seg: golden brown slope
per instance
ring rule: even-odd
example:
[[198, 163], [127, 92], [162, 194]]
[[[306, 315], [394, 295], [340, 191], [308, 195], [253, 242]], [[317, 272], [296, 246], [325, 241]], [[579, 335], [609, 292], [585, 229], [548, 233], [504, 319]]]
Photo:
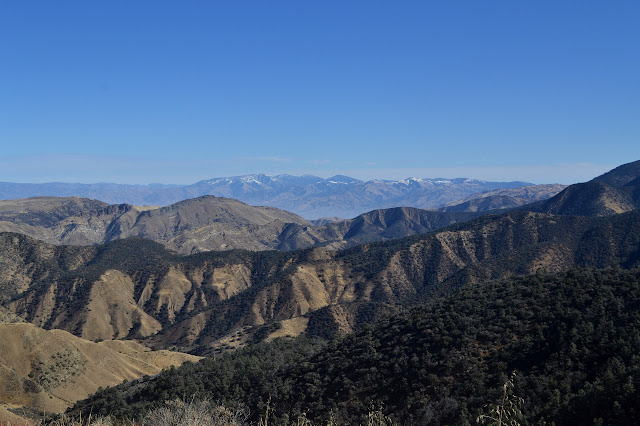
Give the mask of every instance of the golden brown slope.
[[76, 401], [86, 397], [101, 387], [110, 386], [145, 375], [157, 374], [161, 369], [174, 365], [180, 365], [186, 361], [197, 361], [198, 357], [176, 352], [164, 351], [153, 351], [137, 343], [129, 341], [105, 341], [96, 343], [79, 338], [61, 330], [44, 330], [31, 324], [0, 324], [0, 403], [6, 407], [17, 409], [22, 407], [41, 412], [60, 413]]

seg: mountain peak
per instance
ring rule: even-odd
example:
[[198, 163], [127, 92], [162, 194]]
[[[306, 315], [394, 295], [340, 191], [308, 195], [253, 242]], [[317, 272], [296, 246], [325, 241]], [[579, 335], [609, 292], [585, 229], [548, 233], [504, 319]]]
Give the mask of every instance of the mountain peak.
[[640, 160], [632, 162], [617, 167], [606, 173], [593, 179], [592, 181], [600, 182], [617, 187], [621, 187], [634, 180], [640, 176]]

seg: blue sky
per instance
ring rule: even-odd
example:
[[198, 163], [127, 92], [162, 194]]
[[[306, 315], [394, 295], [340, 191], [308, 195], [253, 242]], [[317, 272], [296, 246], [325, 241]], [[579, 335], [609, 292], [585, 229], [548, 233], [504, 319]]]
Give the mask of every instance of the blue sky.
[[0, 181], [49, 182], [191, 183], [205, 178], [254, 173], [311, 173], [326, 177], [339, 173], [361, 178], [454, 177], [570, 183], [585, 180], [616, 166], [640, 158], [640, 1], [546, 1], [324, 1], [274, 1], [148, 1], [5, 1], [0, 8]]

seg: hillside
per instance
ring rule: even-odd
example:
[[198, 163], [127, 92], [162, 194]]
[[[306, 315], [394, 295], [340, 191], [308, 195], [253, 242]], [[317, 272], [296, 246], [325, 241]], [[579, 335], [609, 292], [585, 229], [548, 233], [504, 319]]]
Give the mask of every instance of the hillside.
[[595, 216], [603, 216], [626, 212], [640, 207], [640, 161], [636, 161], [618, 167], [586, 183], [571, 185], [549, 200], [523, 207], [528, 210], [553, 214]]
[[[286, 252], [255, 252], [239, 251], [202, 253], [186, 257], [173, 254], [156, 243], [140, 239], [127, 239], [92, 248], [55, 247], [15, 234], [1, 234], [3, 246], [7, 246], [5, 263], [12, 265], [17, 272], [4, 283], [5, 288], [17, 288], [28, 282], [28, 289], [4, 305], [33, 324], [48, 328], [61, 328], [88, 339], [147, 337], [157, 347], [181, 347], [186, 350], [211, 351], [217, 339], [235, 330], [307, 316], [309, 332], [324, 335], [334, 330], [347, 330], [398, 307], [408, 306], [471, 282], [533, 272], [538, 270], [563, 271], [575, 265], [605, 267], [616, 264], [632, 268], [640, 259], [640, 210], [624, 214], [600, 218], [549, 215], [529, 212], [511, 212], [497, 216], [491, 215], [431, 233], [380, 243], [371, 243], [338, 252], [321, 249]], [[74, 261], [72, 270], [60, 265]]]
[[17, 316], [7, 309], [1, 306], [0, 307], [0, 324], [1, 324], [24, 323], [25, 321], [21, 318]]
[[135, 223], [128, 229], [124, 227], [110, 239], [137, 236], [164, 243], [170, 248], [183, 253], [190, 253], [209, 250], [225, 250], [239, 248], [254, 250], [272, 249], [276, 247], [279, 236], [289, 224], [304, 226], [313, 226], [309, 222], [294, 214], [271, 207], [254, 207], [232, 199], [205, 196], [195, 199], [185, 200], [169, 206], [143, 212], [137, 217]]
[[[618, 188], [627, 186], [637, 179], [640, 175], [640, 161], [634, 161], [617, 167], [606, 173], [593, 179], [593, 181], [601, 182]], [[635, 181], [634, 185], [638, 183]]]
[[637, 424], [640, 420], [638, 388], [640, 381], [639, 341], [640, 317], [640, 271], [574, 269], [560, 274], [541, 273], [466, 286], [456, 293], [423, 306], [395, 315], [323, 347], [310, 345], [308, 341], [276, 342], [201, 361], [133, 384], [124, 384], [102, 392], [76, 405], [70, 413], [112, 413], [120, 417], [136, 417], [168, 400], [187, 394], [219, 401], [229, 406], [241, 403], [256, 417], [264, 412], [267, 399], [275, 424], [302, 414], [319, 424], [331, 418], [339, 424], [365, 424], [371, 407], [382, 407], [384, 414], [401, 424], [474, 424], [476, 418], [502, 403], [505, 382], [508, 398], [516, 404], [517, 414], [510, 418], [524, 424], [587, 425], [596, 424]]
[[200, 358], [177, 352], [163, 351], [153, 351], [137, 343], [121, 341], [105, 341], [97, 343], [81, 339], [61, 330], [44, 330], [31, 324], [19, 323], [0, 323], [0, 410], [13, 410], [17, 414], [36, 412], [61, 413], [76, 401], [82, 399], [95, 392], [101, 387], [111, 386], [146, 375], [155, 375], [165, 368], [180, 365], [186, 361], [196, 361]]
[[288, 227], [279, 237], [280, 243], [276, 249], [281, 250], [290, 250], [303, 248], [320, 247], [336, 250], [353, 247], [368, 242], [384, 241], [429, 232], [457, 223], [465, 222], [480, 216], [485, 212], [442, 212], [419, 209], [408, 207], [397, 207], [386, 209], [380, 209], [362, 214], [352, 219], [328, 222], [321, 226], [314, 227], [295, 225]]

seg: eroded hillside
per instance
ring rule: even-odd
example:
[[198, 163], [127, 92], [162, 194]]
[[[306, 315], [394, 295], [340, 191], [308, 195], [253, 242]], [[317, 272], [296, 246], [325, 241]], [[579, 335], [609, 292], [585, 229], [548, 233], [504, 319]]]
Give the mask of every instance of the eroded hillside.
[[[410, 305], [467, 283], [541, 270], [562, 271], [576, 265], [606, 267], [616, 263], [628, 267], [638, 262], [640, 254], [640, 211], [602, 218], [563, 216], [526, 212], [513, 212], [495, 216], [487, 216], [437, 232], [380, 243], [371, 243], [338, 252], [319, 248], [292, 252], [257, 252], [239, 251], [202, 253], [186, 257], [173, 254], [158, 244], [143, 239], [125, 239], [92, 249], [50, 246], [15, 234], [2, 234], [3, 244], [31, 245], [34, 254], [67, 250], [67, 258], [78, 258], [80, 253], [92, 253], [73, 270], [46, 269], [37, 258], [30, 259], [31, 271], [47, 270], [46, 274], [25, 274], [20, 282], [31, 280], [27, 290], [6, 304], [11, 311], [42, 327], [63, 329], [89, 339], [145, 338], [158, 347], [175, 346], [190, 350], [204, 350], [217, 339], [236, 329], [307, 316], [312, 329], [316, 323], [326, 327], [350, 327], [370, 320], [389, 309]], [[19, 257], [10, 261], [21, 265], [29, 262]], [[43, 255], [43, 265], [50, 261]]]

